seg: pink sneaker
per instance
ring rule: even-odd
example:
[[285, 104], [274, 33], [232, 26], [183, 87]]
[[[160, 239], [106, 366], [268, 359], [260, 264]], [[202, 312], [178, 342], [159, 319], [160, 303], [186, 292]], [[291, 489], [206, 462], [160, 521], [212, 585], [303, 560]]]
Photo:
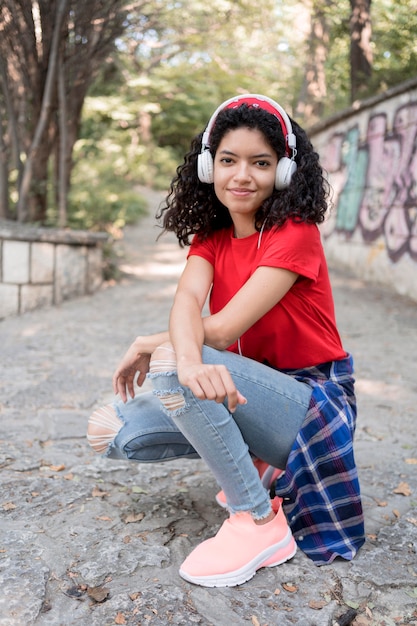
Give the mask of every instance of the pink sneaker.
[[[284, 471], [280, 469], [274, 467], [259, 459], [254, 459], [254, 465], [258, 470], [262, 483], [265, 488], [269, 490], [274, 482]], [[218, 504], [223, 508], [228, 508], [226, 497], [223, 491], [217, 493], [215, 498]]]
[[203, 542], [195, 548], [183, 563], [179, 571], [181, 577], [189, 582], [206, 587], [224, 587], [240, 585], [252, 578], [258, 569], [265, 567], [272, 567], [280, 564], [292, 558], [296, 552], [297, 546], [289, 528], [281, 506], [274, 519], [263, 525], [256, 525], [250, 513], [240, 513], [233, 515], [223, 523], [216, 536]]

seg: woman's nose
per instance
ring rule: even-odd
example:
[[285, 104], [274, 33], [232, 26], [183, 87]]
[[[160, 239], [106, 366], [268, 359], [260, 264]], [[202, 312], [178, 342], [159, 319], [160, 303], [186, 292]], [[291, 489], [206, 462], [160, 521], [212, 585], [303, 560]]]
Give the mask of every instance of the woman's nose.
[[237, 165], [235, 173], [235, 179], [238, 180], [248, 180], [250, 177], [250, 169], [248, 163], [242, 161], [237, 164]]

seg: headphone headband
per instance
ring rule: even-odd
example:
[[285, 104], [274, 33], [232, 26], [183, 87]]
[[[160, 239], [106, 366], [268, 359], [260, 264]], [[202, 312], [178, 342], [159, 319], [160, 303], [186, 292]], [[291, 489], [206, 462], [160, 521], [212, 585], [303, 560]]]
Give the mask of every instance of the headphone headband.
[[275, 101], [265, 96], [257, 94], [245, 94], [240, 96], [236, 96], [225, 101], [217, 108], [211, 117], [203, 134], [202, 143], [202, 151], [209, 149], [209, 140], [211, 132], [215, 124], [218, 114], [226, 108], [237, 108], [242, 104], [247, 104], [252, 107], [256, 108], [260, 108], [275, 116], [279, 122], [285, 139], [286, 147], [286, 156], [294, 159], [296, 152], [296, 138], [292, 130], [291, 121], [283, 108]]

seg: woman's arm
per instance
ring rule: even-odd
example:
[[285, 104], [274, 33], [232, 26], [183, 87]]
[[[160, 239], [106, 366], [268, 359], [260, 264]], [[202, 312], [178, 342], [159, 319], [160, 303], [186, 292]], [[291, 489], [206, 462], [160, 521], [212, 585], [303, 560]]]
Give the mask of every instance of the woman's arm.
[[200, 399], [209, 399], [221, 403], [227, 398], [230, 412], [234, 411], [238, 403], [246, 403], [245, 399], [236, 388], [229, 371], [224, 365], [202, 364], [202, 347], [206, 338], [204, 324], [202, 317], [202, 310], [213, 281], [213, 268], [209, 262], [199, 256], [192, 256], [188, 259], [186, 267], [180, 280], [171, 312], [169, 329], [171, 341], [176, 353], [178, 378], [181, 383], [190, 388], [194, 395]]
[[202, 319], [201, 313], [213, 280], [213, 269], [210, 263], [201, 257], [191, 255], [180, 280], [171, 313], [169, 331], [176, 354], [178, 375], [181, 383], [189, 387], [199, 399], [212, 399], [222, 403], [227, 395], [229, 410], [234, 411], [237, 404], [246, 402], [236, 388], [227, 369], [223, 366], [203, 364], [201, 356], [203, 342], [218, 349], [225, 349], [235, 341], [278, 302], [292, 286], [297, 278], [297, 274], [284, 269], [269, 267], [260, 267], [221, 311], [214, 315]]

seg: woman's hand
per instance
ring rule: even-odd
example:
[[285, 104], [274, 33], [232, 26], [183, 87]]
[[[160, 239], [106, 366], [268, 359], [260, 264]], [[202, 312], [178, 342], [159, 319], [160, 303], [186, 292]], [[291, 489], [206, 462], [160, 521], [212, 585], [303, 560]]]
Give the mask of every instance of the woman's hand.
[[149, 370], [150, 355], [140, 351], [136, 340], [130, 347], [122, 359], [115, 372], [112, 380], [114, 393], [119, 394], [124, 403], [127, 401], [127, 392], [133, 399], [135, 395], [134, 387], [136, 375], [137, 377], [136, 384], [140, 387], [142, 386]]
[[226, 397], [228, 401], [228, 407], [231, 414], [235, 411], [238, 404], [246, 404], [247, 400], [237, 389], [228, 370], [225, 365], [205, 364], [199, 362], [195, 363], [177, 364], [178, 370], [178, 377], [181, 384], [188, 387], [197, 398], [202, 399], [213, 400], [218, 403], [223, 403]]
[[140, 388], [146, 379], [146, 375], [149, 371], [149, 365], [151, 356], [157, 347], [169, 340], [169, 335], [167, 331], [147, 336], [138, 336], [131, 345], [122, 359], [115, 372], [112, 379], [114, 394], [119, 394], [124, 403], [127, 401], [127, 393], [131, 398], [135, 397], [134, 387], [136, 375], [137, 375], [136, 383]]

